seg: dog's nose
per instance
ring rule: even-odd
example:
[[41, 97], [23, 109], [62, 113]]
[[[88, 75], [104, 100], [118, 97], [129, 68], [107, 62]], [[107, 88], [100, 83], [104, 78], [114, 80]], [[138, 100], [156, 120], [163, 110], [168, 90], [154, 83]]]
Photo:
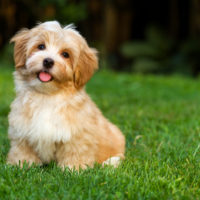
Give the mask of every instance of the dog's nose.
[[46, 68], [52, 68], [54, 64], [54, 60], [50, 58], [45, 58], [43, 61], [43, 66]]

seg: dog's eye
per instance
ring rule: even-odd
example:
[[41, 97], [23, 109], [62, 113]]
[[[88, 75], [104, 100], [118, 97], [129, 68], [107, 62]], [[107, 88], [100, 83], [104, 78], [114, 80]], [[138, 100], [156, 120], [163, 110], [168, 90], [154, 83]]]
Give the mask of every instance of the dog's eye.
[[40, 50], [44, 50], [45, 49], [45, 45], [44, 44], [40, 44], [39, 46], [38, 44], [38, 49]]
[[67, 52], [63, 52], [62, 55], [64, 58], [69, 58], [69, 54]]

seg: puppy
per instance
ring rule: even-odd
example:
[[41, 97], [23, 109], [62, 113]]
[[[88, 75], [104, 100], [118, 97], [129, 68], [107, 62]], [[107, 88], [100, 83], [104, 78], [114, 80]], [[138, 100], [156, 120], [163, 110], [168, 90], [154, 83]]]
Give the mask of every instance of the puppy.
[[83, 37], [70, 25], [63, 27], [56, 21], [50, 21], [38, 25], [31, 29], [24, 29], [17, 33], [10, 41], [15, 43], [14, 50], [14, 57], [16, 69], [14, 73], [16, 97], [11, 106], [11, 111], [9, 115], [9, 128], [8, 133], [11, 145], [6, 163], [23, 166], [24, 161], [30, 165], [33, 163], [38, 164], [48, 163], [53, 160], [62, 168], [68, 167], [77, 169], [81, 168], [85, 169], [88, 166], [92, 167], [95, 162], [117, 166], [124, 157], [125, 145], [125, 141], [124, 137], [119, 129], [105, 118], [84, 90], [84, 86], [98, 67], [97, 53], [95, 49], [90, 48]]

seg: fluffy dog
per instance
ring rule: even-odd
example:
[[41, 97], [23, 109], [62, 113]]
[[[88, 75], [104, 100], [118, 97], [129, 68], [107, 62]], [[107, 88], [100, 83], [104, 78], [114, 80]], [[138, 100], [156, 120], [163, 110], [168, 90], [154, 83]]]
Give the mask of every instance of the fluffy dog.
[[33, 163], [39, 164], [48, 163], [53, 160], [57, 162], [62, 168], [68, 167], [77, 169], [81, 168], [92, 167], [95, 162], [117, 166], [124, 157], [125, 145], [125, 140], [120, 130], [106, 119], [84, 90], [84, 86], [98, 67], [97, 53], [95, 49], [90, 48], [84, 38], [70, 25], [63, 27], [56, 21], [50, 21], [38, 25], [31, 29], [24, 29], [17, 33], [10, 41], [15, 43], [14, 50], [14, 57], [16, 69], [14, 73], [16, 97], [11, 106], [11, 111], [9, 115], [9, 129], [8, 133], [11, 145], [7, 160], [8, 164], [21, 165], [25, 162], [30, 165]]

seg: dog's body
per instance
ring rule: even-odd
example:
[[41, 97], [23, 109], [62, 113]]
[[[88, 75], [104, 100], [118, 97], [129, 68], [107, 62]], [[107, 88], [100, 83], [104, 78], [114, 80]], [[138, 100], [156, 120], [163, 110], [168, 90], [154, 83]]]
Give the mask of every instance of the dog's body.
[[90, 48], [82, 37], [70, 25], [62, 29], [56, 21], [41, 24], [30, 30], [25, 30], [18, 33], [12, 40], [15, 44], [15, 56], [16, 70], [14, 74], [16, 89], [16, 98], [11, 106], [11, 111], [9, 115], [9, 137], [11, 141], [11, 148], [8, 155], [8, 163], [13, 164], [17, 164], [27, 162], [29, 165], [33, 163], [39, 164], [48, 163], [53, 160], [57, 162], [59, 166], [79, 169], [88, 166], [93, 166], [95, 162], [106, 164], [118, 165], [120, 160], [124, 157], [125, 139], [119, 129], [105, 118], [86, 93], [84, 87], [85, 83], [89, 80], [97, 66], [97, 59], [95, 50]]

